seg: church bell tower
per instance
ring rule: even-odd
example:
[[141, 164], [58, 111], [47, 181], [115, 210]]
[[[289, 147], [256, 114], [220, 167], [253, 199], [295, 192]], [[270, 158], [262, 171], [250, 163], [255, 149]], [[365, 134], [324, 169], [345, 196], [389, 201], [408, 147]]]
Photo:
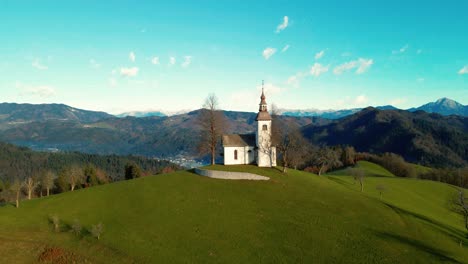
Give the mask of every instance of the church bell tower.
[[258, 167], [269, 167], [276, 166], [276, 147], [272, 143], [272, 128], [271, 130], [272, 119], [268, 111], [267, 107], [266, 98], [264, 93], [263, 82], [262, 83], [262, 93], [260, 98], [259, 111], [256, 117], [257, 125], [256, 139], [257, 155], [256, 159]]

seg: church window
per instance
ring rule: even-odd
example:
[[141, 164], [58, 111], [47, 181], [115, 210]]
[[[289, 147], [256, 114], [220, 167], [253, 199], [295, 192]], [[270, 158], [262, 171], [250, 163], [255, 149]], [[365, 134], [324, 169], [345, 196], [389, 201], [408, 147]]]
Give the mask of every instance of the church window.
[[238, 158], [238, 152], [236, 149], [234, 152], [234, 159], [237, 160]]
[[262, 130], [265, 131], [268, 129], [267, 126], [268, 125], [263, 125]]

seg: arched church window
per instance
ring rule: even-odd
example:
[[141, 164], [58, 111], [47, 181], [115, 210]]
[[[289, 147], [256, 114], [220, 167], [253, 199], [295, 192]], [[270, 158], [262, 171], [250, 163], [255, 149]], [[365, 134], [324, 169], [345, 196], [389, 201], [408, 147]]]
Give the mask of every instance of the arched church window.
[[265, 131], [268, 129], [267, 125], [263, 125], [262, 130]]
[[238, 158], [238, 152], [236, 149], [234, 152], [234, 159], [237, 160]]

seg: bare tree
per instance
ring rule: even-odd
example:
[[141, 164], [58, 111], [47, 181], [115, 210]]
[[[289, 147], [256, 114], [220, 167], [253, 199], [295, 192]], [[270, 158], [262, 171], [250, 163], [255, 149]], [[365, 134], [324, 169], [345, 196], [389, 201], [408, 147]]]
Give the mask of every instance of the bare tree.
[[275, 119], [276, 125], [274, 131], [274, 138], [273, 140], [280, 155], [283, 165], [283, 173], [286, 173], [287, 168], [293, 166], [291, 167], [297, 168], [297, 166], [304, 162], [308, 143], [301, 133], [300, 128], [297, 124], [292, 121], [282, 121], [278, 118]]
[[70, 169], [69, 168], [67, 180], [70, 185], [70, 190], [73, 192], [77, 185], [78, 185], [83, 183], [84, 177], [84, 173], [82, 168], [77, 165], [73, 165]]
[[337, 153], [332, 149], [327, 147], [320, 148], [316, 155], [316, 162], [319, 166], [320, 167], [319, 172], [320, 176], [324, 169], [328, 169], [341, 166], [342, 164]]
[[383, 191], [384, 193], [387, 189], [385, 185], [381, 184], [380, 184], [376, 186], [376, 190], [380, 193], [379, 194], [380, 199], [382, 199]]
[[211, 165], [215, 164], [216, 152], [217, 147], [224, 130], [226, 124], [223, 112], [218, 109], [219, 104], [218, 99], [215, 94], [210, 94], [204, 101], [203, 108], [200, 112], [199, 119], [199, 125], [201, 129], [201, 138], [199, 146], [199, 150], [200, 154], [211, 154]]
[[350, 174], [355, 180], [356, 181], [360, 184], [360, 188], [361, 192], [363, 192], [364, 186], [365, 171], [363, 169], [357, 168], [349, 168], [348, 170], [348, 174]]
[[20, 180], [16, 178], [15, 178], [13, 182], [11, 183], [10, 187], [10, 191], [14, 193], [15, 195], [15, 204], [16, 208], [19, 208], [19, 203], [20, 195], [22, 187], [22, 184]]
[[42, 188], [41, 192], [42, 194], [42, 190], [46, 190], [46, 193], [48, 197], [50, 194], [50, 189], [54, 188], [55, 184], [54, 183], [56, 176], [52, 171], [48, 171], [44, 173], [43, 174], [41, 180], [41, 188]]
[[102, 223], [98, 223], [100, 224], [93, 225], [90, 231], [91, 234], [99, 240], [101, 235], [102, 235], [103, 231], [103, 225]]
[[465, 195], [465, 194], [464, 190], [460, 189], [459, 191], [458, 189], [458, 196], [454, 201], [457, 208], [456, 207], [457, 210], [456, 211], [462, 215], [464, 219], [464, 224], [467, 231], [468, 231], [468, 199]]
[[39, 182], [32, 177], [28, 177], [24, 182], [23, 184], [25, 188], [28, 195], [28, 200], [31, 200], [32, 196], [32, 194], [37, 187], [38, 187], [39, 183]]

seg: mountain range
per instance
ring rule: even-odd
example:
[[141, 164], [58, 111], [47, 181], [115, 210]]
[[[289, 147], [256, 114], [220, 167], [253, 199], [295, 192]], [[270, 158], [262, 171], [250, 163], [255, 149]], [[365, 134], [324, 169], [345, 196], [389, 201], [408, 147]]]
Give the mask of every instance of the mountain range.
[[[441, 98], [434, 102], [431, 102], [418, 107], [414, 108], [407, 109], [407, 111], [413, 112], [418, 111], [424, 111], [430, 113], [437, 113], [443, 115], [453, 115], [468, 116], [468, 105], [463, 105], [453, 100], [446, 98]], [[352, 108], [354, 109], [332, 110], [320, 110], [316, 109], [296, 110], [291, 110], [283, 109], [279, 112], [284, 115], [295, 116], [316, 116], [329, 119], [337, 119], [354, 114], [364, 109], [365, 108]], [[374, 108], [384, 110], [395, 110], [399, 109], [391, 105], [384, 106], [378, 106]]]
[[[37, 150], [77, 151], [96, 154], [140, 155], [150, 157], [169, 158], [181, 155], [192, 158], [197, 157], [197, 144], [201, 131], [197, 124], [197, 119], [202, 109], [172, 116], [126, 117], [120, 118], [106, 113], [82, 110], [61, 104], [41, 105], [17, 104], [0, 104], [0, 141], [7, 142]], [[313, 144], [342, 145], [353, 145], [357, 150], [375, 153], [392, 152], [399, 154], [411, 161], [425, 165], [448, 166], [466, 166], [468, 159], [468, 117], [464, 115], [453, 115], [445, 116], [435, 113], [427, 113], [419, 109], [430, 109], [434, 111], [458, 111], [463, 114], [467, 107], [447, 99], [443, 99], [410, 111], [398, 110], [390, 106], [375, 108], [356, 109], [340, 119], [325, 118], [317, 116], [293, 116], [284, 114], [278, 117], [295, 123], [302, 128], [303, 133]], [[255, 121], [256, 113], [229, 111], [223, 111], [229, 125], [226, 129], [225, 133], [251, 133], [256, 130]]]

